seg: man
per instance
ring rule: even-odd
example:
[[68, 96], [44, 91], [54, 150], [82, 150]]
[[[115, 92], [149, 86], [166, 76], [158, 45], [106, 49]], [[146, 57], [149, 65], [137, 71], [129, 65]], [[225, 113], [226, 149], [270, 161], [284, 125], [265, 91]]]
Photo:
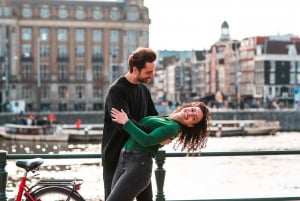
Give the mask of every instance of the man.
[[[157, 115], [158, 114], [153, 103], [149, 89], [144, 85], [147, 83], [154, 77], [155, 65], [154, 63], [157, 57], [156, 53], [149, 48], [138, 48], [129, 56], [128, 60], [129, 70], [126, 75], [119, 78], [110, 86], [105, 102], [105, 111], [103, 135], [101, 148], [102, 150], [102, 158], [103, 174], [105, 195], [105, 199], [107, 198], [111, 190], [111, 184], [118, 161], [121, 150], [129, 135], [117, 124], [112, 122], [111, 113], [111, 109], [114, 108], [121, 110], [122, 109], [127, 113], [128, 117], [138, 125], [141, 118], [145, 116]], [[137, 201], [152, 201], [152, 188], [151, 183], [141, 194], [137, 196]]]

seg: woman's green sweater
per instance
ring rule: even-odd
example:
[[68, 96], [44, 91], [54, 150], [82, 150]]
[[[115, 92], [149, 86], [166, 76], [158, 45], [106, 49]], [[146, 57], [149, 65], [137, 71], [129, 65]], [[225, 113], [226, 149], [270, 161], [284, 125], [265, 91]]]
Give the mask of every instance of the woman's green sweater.
[[180, 123], [173, 120], [168, 117], [148, 116], [141, 119], [140, 123], [148, 129], [152, 130], [153, 132], [147, 133], [140, 129], [130, 120], [123, 125], [123, 129], [131, 135], [124, 146], [126, 150], [133, 150], [144, 151], [149, 152], [153, 154], [156, 154], [160, 146], [160, 142], [161, 142], [169, 138], [177, 136], [180, 130]]

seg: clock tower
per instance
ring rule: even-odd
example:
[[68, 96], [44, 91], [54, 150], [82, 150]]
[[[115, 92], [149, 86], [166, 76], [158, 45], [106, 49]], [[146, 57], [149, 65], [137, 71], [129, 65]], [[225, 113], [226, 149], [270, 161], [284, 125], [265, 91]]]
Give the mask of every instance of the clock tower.
[[220, 41], [228, 41], [230, 40], [229, 27], [228, 23], [225, 21], [224, 21], [221, 26], [221, 34]]

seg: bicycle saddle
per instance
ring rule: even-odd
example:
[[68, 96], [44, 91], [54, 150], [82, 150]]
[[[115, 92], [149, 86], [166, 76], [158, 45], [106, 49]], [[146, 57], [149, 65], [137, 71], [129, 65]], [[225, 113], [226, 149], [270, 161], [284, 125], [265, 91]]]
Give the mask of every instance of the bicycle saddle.
[[26, 170], [27, 171], [31, 171], [37, 168], [44, 162], [42, 158], [33, 158], [35, 159], [25, 160], [20, 160], [16, 161], [16, 166], [17, 166]]

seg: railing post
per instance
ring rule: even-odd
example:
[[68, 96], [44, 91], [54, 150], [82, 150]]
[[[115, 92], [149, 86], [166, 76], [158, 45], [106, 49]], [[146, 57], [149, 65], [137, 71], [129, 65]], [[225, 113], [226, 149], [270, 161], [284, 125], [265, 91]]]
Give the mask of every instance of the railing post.
[[7, 176], [7, 170], [6, 172], [5, 167], [7, 163], [7, 152], [3, 150], [0, 150], [0, 201], [7, 201], [6, 192]]
[[165, 201], [165, 197], [164, 194], [163, 189], [165, 178], [165, 172], [166, 172], [164, 168], [163, 167], [164, 162], [165, 164], [165, 159], [166, 155], [164, 150], [159, 150], [155, 158], [156, 160], [157, 167], [155, 171], [156, 182], [157, 188], [156, 201]]

